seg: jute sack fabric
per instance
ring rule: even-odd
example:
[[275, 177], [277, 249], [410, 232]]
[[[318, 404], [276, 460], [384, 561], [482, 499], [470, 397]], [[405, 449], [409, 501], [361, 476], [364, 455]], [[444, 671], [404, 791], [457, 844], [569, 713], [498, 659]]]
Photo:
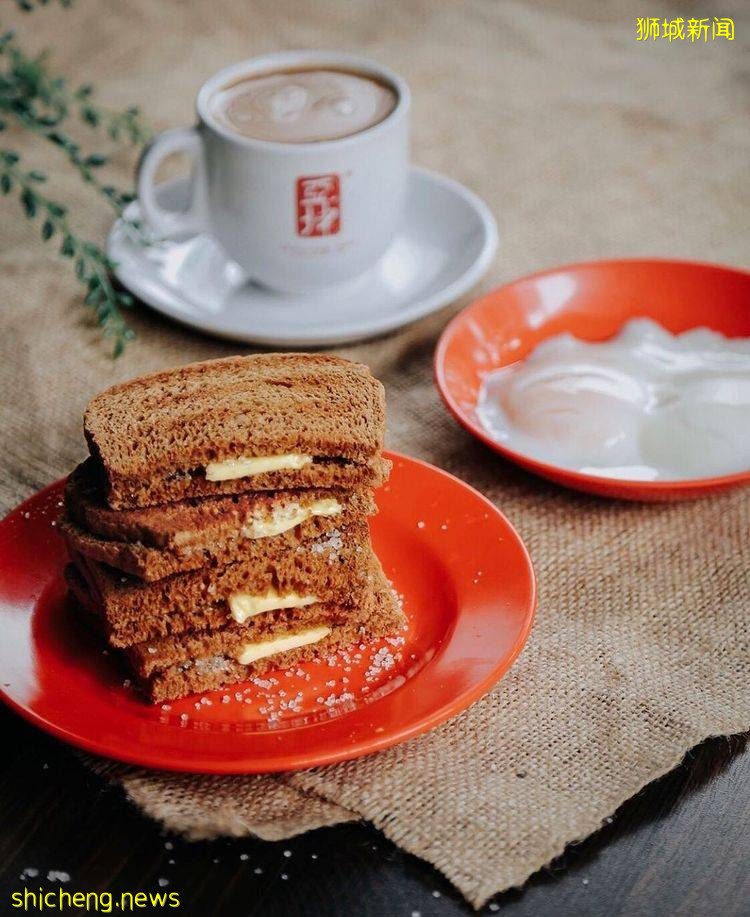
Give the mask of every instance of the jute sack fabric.
[[[368, 363], [388, 388], [389, 446], [442, 466], [481, 490], [511, 518], [531, 550], [540, 585], [538, 620], [525, 652], [497, 688], [460, 717], [423, 737], [365, 760], [281, 777], [175, 776], [91, 761], [151, 816], [192, 838], [251, 833], [276, 839], [337, 821], [365, 817], [404, 848], [436, 865], [476, 906], [501, 889], [521, 883], [573, 840], [589, 835], [623, 801], [680, 761], [685, 751], [709, 735], [740, 732], [750, 726], [750, 498], [746, 490], [675, 506], [630, 505], [574, 495], [516, 470], [467, 436], [445, 415], [432, 384], [431, 359], [437, 335], [459, 304], [396, 335], [337, 352]], [[140, 103], [158, 129], [191, 121], [193, 89], [225, 62], [281, 47], [335, 46], [368, 53], [402, 72], [414, 89], [414, 159], [465, 182], [485, 198], [501, 223], [501, 249], [482, 289], [540, 267], [588, 258], [645, 253], [747, 264], [747, 120], [742, 68], [750, 30], [737, 5], [735, 42], [636, 42], [636, 17], [680, 15], [666, 4], [504, 3], [229, 2], [201, 3], [79, 0], [71, 12], [51, 8], [25, 18], [3, 10], [3, 25], [16, 25], [32, 48], [53, 47], [53, 61], [75, 81], [92, 80], [109, 105]], [[214, 341], [173, 326], [143, 307], [132, 314], [138, 339], [118, 362], [111, 362], [82, 311], [79, 288], [9, 200], [0, 240], [0, 382], [2, 386], [0, 498], [5, 509], [68, 471], [84, 455], [80, 416], [88, 397], [107, 385], [142, 372], [248, 349]], [[69, 203], [80, 230], [103, 240], [110, 219], [93, 195], [68, 174], [59, 155], [9, 131], [7, 142], [51, 176], [49, 192]], [[114, 181], [128, 183], [134, 158], [122, 153], [110, 169]]]

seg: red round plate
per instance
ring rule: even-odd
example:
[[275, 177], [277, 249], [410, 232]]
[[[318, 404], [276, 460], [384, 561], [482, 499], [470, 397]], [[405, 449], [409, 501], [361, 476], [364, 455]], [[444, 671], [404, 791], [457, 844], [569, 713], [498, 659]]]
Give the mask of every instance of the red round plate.
[[54, 525], [61, 506], [62, 481], [49, 487], [19, 506], [0, 525], [0, 664], [3, 700], [34, 724], [71, 744], [115, 759], [167, 770], [220, 773], [255, 773], [299, 769], [354, 758], [412, 738], [460, 712], [487, 691], [508, 669], [527, 640], [535, 607], [535, 582], [530, 559], [517, 533], [494, 505], [461, 481], [423, 462], [391, 454], [394, 464], [391, 480], [377, 495], [380, 512], [371, 523], [374, 547], [404, 604], [409, 628], [390, 640], [361, 645], [286, 672], [276, 671], [247, 683], [161, 705], [150, 705], [128, 683], [118, 658], [77, 623], [62, 577], [66, 551]]
[[575, 264], [533, 274], [491, 292], [463, 309], [446, 327], [436, 349], [434, 364], [436, 385], [448, 409], [464, 427], [497, 452], [541, 476], [575, 489], [605, 496], [637, 500], [660, 501], [692, 498], [750, 482], [750, 470], [724, 476], [672, 481], [646, 481], [615, 479], [579, 472], [533, 459], [491, 439], [475, 415], [482, 380], [490, 371], [522, 359], [543, 340], [566, 331], [583, 340], [596, 341], [611, 337], [630, 319], [648, 316], [675, 334], [701, 325], [730, 336], [750, 336], [750, 272], [715, 265], [653, 259], [605, 261]]

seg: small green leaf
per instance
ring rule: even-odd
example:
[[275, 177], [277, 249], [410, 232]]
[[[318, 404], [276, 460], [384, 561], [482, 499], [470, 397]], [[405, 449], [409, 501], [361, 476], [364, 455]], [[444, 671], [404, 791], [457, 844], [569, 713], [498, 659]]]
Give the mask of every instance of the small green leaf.
[[54, 201], [47, 201], [47, 210], [52, 216], [60, 218], [66, 215], [67, 211], [66, 207]]
[[60, 254], [64, 257], [72, 257], [75, 253], [75, 243], [73, 237], [69, 234], [65, 234], [60, 250]]
[[5, 172], [0, 178], [0, 189], [4, 195], [7, 195], [10, 191], [12, 187], [12, 180], [10, 176]]
[[7, 163], [12, 165], [18, 162], [20, 158], [18, 153], [14, 151], [10, 150], [4, 150], [0, 152], [0, 157]]
[[47, 220], [43, 223], [42, 230], [42, 239], [45, 241], [49, 240], [55, 232], [55, 228], [52, 222]]
[[80, 258], [76, 261], [75, 268], [75, 273], [78, 280], [83, 281], [85, 278], [86, 268], [85, 261]]
[[36, 214], [37, 208], [37, 201], [36, 196], [32, 190], [28, 187], [23, 190], [21, 197], [21, 200], [26, 213], [29, 218], [33, 218]]
[[27, 178], [32, 181], [40, 183], [45, 182], [47, 178], [46, 174], [37, 170], [33, 170], [27, 173]]
[[84, 161], [86, 166], [95, 168], [100, 167], [104, 165], [108, 162], [108, 157], [101, 154], [90, 154]]

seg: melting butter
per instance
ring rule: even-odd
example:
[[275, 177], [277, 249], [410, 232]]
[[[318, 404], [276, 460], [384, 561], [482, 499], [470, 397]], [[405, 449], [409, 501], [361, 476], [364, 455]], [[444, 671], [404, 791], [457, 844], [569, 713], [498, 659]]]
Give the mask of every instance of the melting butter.
[[272, 588], [262, 594], [237, 593], [230, 595], [228, 601], [232, 617], [237, 623], [242, 624], [249, 618], [267, 611], [273, 610], [305, 607], [319, 602], [321, 600], [313, 594], [303, 595], [293, 592], [281, 594]]
[[220, 481], [232, 480], [264, 473], [285, 470], [298, 470], [312, 463], [313, 457], [306, 454], [289, 453], [265, 456], [241, 457], [208, 463], [205, 470], [206, 480], [215, 482]]
[[342, 504], [334, 498], [321, 498], [305, 506], [294, 502], [275, 508], [269, 516], [251, 520], [243, 526], [242, 535], [253, 539], [278, 535], [293, 528], [310, 518], [317, 516], [330, 516], [340, 514], [343, 510]]
[[240, 664], [247, 665], [258, 660], [320, 641], [331, 633], [331, 628], [326, 626], [320, 626], [263, 641], [251, 642], [245, 644], [237, 653], [235, 657]]

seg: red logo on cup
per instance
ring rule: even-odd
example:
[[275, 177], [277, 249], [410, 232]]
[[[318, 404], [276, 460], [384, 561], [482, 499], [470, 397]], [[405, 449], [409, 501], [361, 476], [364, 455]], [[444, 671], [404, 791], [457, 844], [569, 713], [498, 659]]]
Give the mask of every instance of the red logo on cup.
[[297, 234], [304, 237], [313, 237], [335, 235], [340, 231], [340, 187], [339, 176], [335, 174], [301, 177], [297, 179]]

